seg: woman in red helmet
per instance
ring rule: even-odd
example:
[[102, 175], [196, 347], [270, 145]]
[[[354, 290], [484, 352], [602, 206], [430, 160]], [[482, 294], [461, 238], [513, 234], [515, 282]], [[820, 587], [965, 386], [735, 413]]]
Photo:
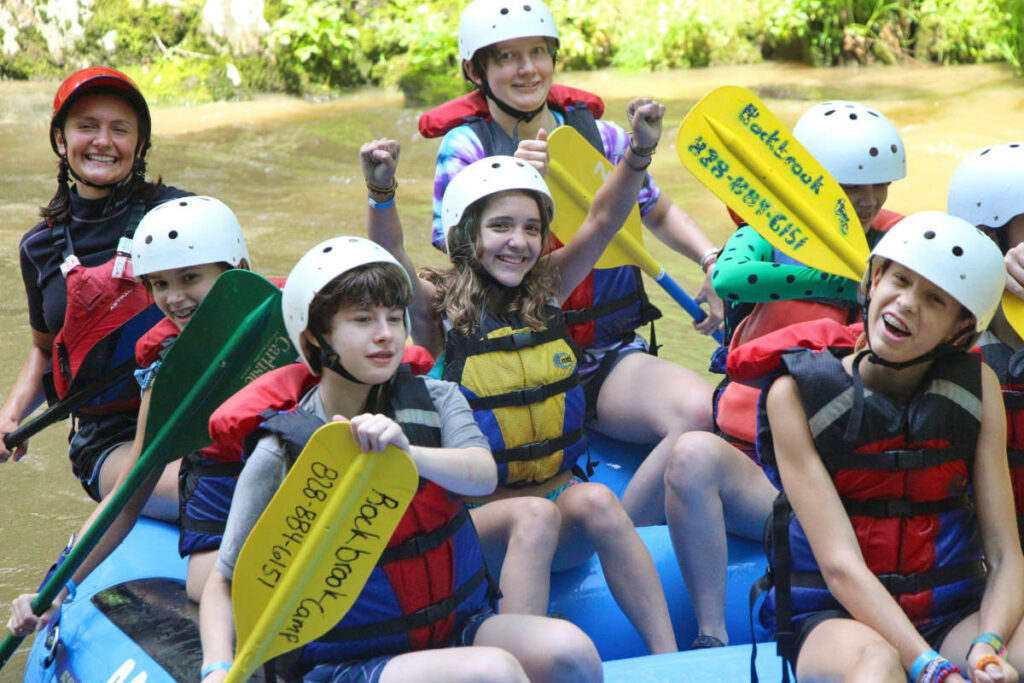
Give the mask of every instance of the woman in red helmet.
[[[56, 194], [41, 211], [42, 221], [24, 235], [20, 245], [20, 262], [28, 300], [32, 346], [0, 412], [0, 439], [12, 431], [45, 397], [57, 401], [96, 379], [105, 389], [75, 410], [69, 454], [74, 471], [89, 495], [97, 501], [110, 492], [120, 468], [112, 464], [128, 453], [137, 421], [138, 391], [131, 380], [135, 341], [161, 317], [143, 286], [134, 280], [129, 255], [133, 230], [147, 210], [159, 203], [188, 193], [145, 179], [145, 155], [150, 146], [151, 120], [146, 101], [136, 85], [123, 73], [106, 67], [91, 67], [74, 73], [61, 84], [55, 97], [49, 139], [59, 159]], [[0, 442], [0, 462], [25, 455], [27, 442], [9, 449]], [[146, 511], [173, 520], [176, 509]], [[175, 476], [167, 476], [161, 484], [176, 488]]]

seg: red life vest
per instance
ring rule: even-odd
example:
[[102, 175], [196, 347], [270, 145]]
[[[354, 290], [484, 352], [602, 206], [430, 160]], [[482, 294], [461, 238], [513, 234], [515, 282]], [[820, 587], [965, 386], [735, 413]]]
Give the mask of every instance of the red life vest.
[[[866, 564], [918, 628], [938, 627], [962, 618], [962, 610], [977, 609], [985, 586], [986, 570], [976, 513], [970, 491], [975, 450], [981, 427], [982, 401], [980, 357], [975, 354], [954, 353], [935, 359], [918, 391], [905, 404], [896, 404], [879, 392], [864, 391], [860, 396], [840, 360], [827, 351], [812, 353], [801, 350], [783, 356], [783, 365], [796, 382], [815, 447], [844, 506]], [[762, 620], [775, 624], [781, 654], [791, 657], [794, 640], [792, 624], [817, 612], [841, 607], [826, 586], [806, 535], [782, 491], [775, 504], [767, 544], [775, 584], [762, 608]], [[767, 469], [775, 469], [775, 459], [770, 427], [764, 417], [766, 427], [758, 436], [758, 454]]]
[[[475, 531], [461, 500], [433, 482], [420, 479], [420, 487], [352, 609], [334, 628], [304, 648], [300, 661], [305, 666], [450, 645], [453, 633], [468, 617], [490, 601], [494, 593]], [[271, 371], [259, 377], [222, 405], [211, 418], [211, 434], [217, 442], [235, 443], [260, 434], [271, 433], [278, 436], [292, 462], [315, 430], [323, 421], [295, 406], [318, 380], [302, 365], [297, 364]], [[441, 446], [439, 417], [422, 379], [399, 370], [389, 387], [390, 412], [420, 421], [400, 424], [412, 444], [431, 447]], [[243, 433], [250, 425], [256, 434]]]
[[50, 226], [56, 250], [64, 259], [60, 269], [66, 280], [67, 294], [64, 323], [54, 339], [53, 350], [53, 383], [58, 398], [63, 398], [71, 389], [101, 377], [109, 377], [110, 386], [75, 412], [97, 415], [137, 410], [139, 403], [138, 391], [130, 376], [134, 368], [133, 355], [135, 341], [162, 317], [145, 287], [134, 279], [127, 244], [146, 208], [141, 201], [131, 206], [126, 228], [116, 255], [107, 262], [95, 267], [85, 267], [77, 259], [66, 225]]
[[[419, 133], [426, 138], [441, 137], [454, 128], [476, 119], [490, 119], [490, 114], [485, 96], [478, 89], [431, 109], [421, 115], [419, 119]], [[560, 111], [584, 103], [596, 119], [602, 117], [605, 105], [599, 96], [577, 88], [552, 83], [547, 100], [548, 105]]]

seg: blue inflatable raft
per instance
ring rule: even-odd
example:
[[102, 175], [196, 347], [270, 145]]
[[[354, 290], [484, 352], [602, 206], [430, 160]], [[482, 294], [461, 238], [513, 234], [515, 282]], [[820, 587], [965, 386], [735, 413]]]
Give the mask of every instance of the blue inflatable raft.
[[[75, 601], [65, 605], [58, 627], [36, 636], [24, 675], [25, 682], [58, 681], [62, 683], [149, 683], [196, 680], [201, 664], [197, 606], [189, 601], [184, 592], [185, 561], [177, 555], [177, 527], [143, 518], [127, 538], [125, 543], [79, 587]], [[611, 597], [596, 558], [577, 568], [552, 575], [550, 610], [562, 613], [591, 636], [606, 664], [606, 680], [653, 681], [734, 681], [749, 678], [750, 632], [747, 602], [750, 584], [765, 572], [764, 554], [759, 544], [730, 538], [727, 604], [727, 626], [733, 642], [746, 645], [652, 657], [647, 655], [639, 636]], [[695, 620], [665, 525], [638, 529], [653, 557], [665, 590], [678, 642], [685, 648], [697, 634]], [[600, 463], [595, 478], [621, 494], [644, 452], [594, 435], [591, 447], [592, 458]], [[758, 650], [759, 671], [769, 680], [778, 676], [779, 665], [773, 644], [767, 643]], [[758, 625], [753, 637], [759, 642], [771, 639]]]

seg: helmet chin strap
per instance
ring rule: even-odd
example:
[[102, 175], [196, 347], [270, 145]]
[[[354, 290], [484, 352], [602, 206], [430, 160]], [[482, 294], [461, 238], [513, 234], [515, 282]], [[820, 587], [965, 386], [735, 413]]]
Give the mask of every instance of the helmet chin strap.
[[[546, 102], [542, 102], [540, 106], [531, 111], [521, 110], [512, 106], [498, 98], [490, 87], [486, 77], [481, 75], [478, 87], [485, 96], [495, 102], [501, 111], [510, 116], [516, 119], [516, 130], [519, 122], [530, 122], [544, 109]], [[513, 136], [513, 144], [518, 144], [517, 134]]]
[[348, 380], [361, 385], [369, 384], [357, 378], [346, 369], [341, 362], [340, 356], [323, 335], [318, 332], [311, 332], [319, 345], [319, 353], [321, 365], [324, 369], [328, 369]]
[[863, 309], [864, 333], [867, 340], [868, 349], [861, 352], [873, 364], [897, 370], [904, 369], [908, 367], [933, 360], [948, 353], [958, 350], [958, 344], [971, 333], [970, 328], [966, 328], [953, 339], [937, 346], [924, 354], [906, 361], [898, 362], [890, 361], [876, 354], [871, 347], [869, 328], [868, 308], [871, 298], [866, 296]]

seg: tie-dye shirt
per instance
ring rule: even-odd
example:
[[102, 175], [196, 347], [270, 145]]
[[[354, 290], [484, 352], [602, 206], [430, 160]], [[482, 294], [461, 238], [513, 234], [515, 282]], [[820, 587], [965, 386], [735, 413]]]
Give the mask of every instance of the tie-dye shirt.
[[[480, 140], [470, 125], [466, 124], [452, 129], [442, 139], [438, 153], [434, 184], [433, 207], [432, 244], [444, 252], [444, 239], [440, 216], [442, 198], [448, 184], [455, 175], [466, 166], [486, 156]], [[603, 144], [605, 157], [614, 163], [618, 163], [629, 144], [629, 134], [619, 126], [608, 121], [596, 120], [597, 125]], [[646, 215], [654, 206], [660, 196], [660, 191], [652, 177], [648, 173], [638, 198], [641, 216]], [[552, 111], [560, 126], [564, 124], [564, 118], [560, 113]]]

